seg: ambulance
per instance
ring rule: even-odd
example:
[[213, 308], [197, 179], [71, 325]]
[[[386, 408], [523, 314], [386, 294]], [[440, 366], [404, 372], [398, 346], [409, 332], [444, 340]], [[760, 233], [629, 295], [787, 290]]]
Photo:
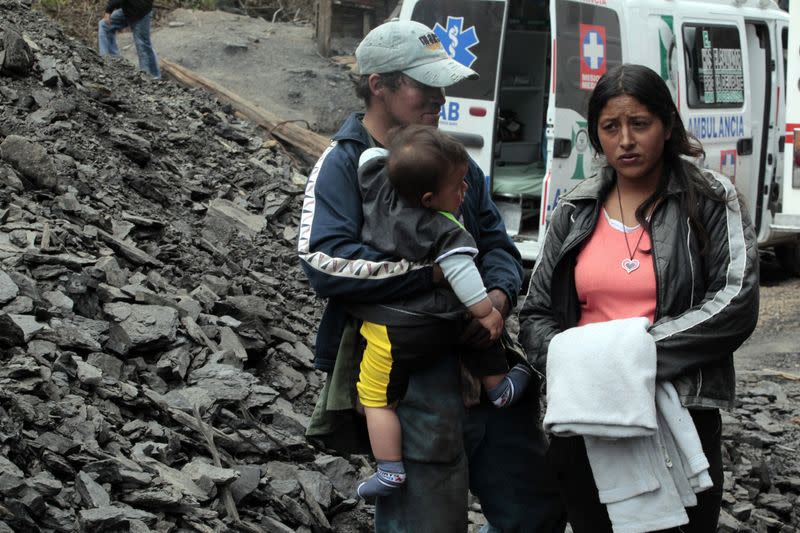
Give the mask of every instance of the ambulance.
[[789, 8], [791, 31], [789, 35], [786, 59], [787, 66], [786, 103], [786, 126], [783, 180], [783, 187], [779, 212], [775, 214], [774, 226], [793, 237], [790, 241], [776, 246], [776, 255], [783, 267], [796, 275], [800, 275], [800, 248], [797, 237], [797, 229], [800, 225], [800, 0], [791, 0]]
[[[698, 164], [726, 173], [742, 194], [756, 226], [760, 247], [774, 247], [778, 255], [800, 271], [800, 252], [798, 246], [800, 204], [793, 199], [800, 192], [785, 175], [791, 174], [783, 162], [787, 144], [786, 108], [789, 17], [773, 0], [403, 0], [399, 18], [417, 20], [432, 28], [453, 58], [477, 71], [481, 78], [448, 88], [446, 102], [441, 111], [440, 127], [461, 141], [483, 170], [508, 229], [527, 263], [535, 260], [550, 217], [561, 195], [597, 171], [598, 161], [589, 143], [586, 118], [588, 97], [599, 79], [608, 69], [624, 62], [643, 64], [657, 71], [667, 83], [688, 130], [702, 143], [706, 155]], [[796, 68], [790, 91], [798, 92]]]

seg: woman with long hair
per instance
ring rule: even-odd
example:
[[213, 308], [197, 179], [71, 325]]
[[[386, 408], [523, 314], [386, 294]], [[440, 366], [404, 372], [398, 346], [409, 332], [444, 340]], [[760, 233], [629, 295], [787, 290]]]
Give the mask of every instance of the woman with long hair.
[[[700, 168], [692, 161], [704, 152], [686, 130], [666, 84], [655, 72], [644, 66], [625, 64], [608, 71], [599, 81], [588, 102], [588, 136], [599, 157], [606, 158], [601, 171], [562, 196], [552, 216], [520, 316], [520, 339], [532, 363], [545, 372], [549, 346], [555, 336], [574, 327], [644, 316], [647, 332], [655, 346], [655, 381], [673, 385], [682, 406], [688, 409], [708, 461], [709, 488], [696, 494], [697, 504], [686, 508], [689, 523], [679, 531], [716, 532], [722, 493], [721, 421], [719, 409], [733, 406], [735, 382], [732, 353], [745, 341], [756, 325], [758, 312], [758, 257], [755, 231], [731, 181], [717, 172]], [[606, 503], [601, 503], [583, 437], [552, 435], [548, 454], [574, 531], [595, 533], [613, 530]]]

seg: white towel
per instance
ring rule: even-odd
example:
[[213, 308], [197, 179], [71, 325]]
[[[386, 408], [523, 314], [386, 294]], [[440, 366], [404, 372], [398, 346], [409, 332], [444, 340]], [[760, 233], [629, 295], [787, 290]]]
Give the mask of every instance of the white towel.
[[655, 384], [656, 352], [654, 340], [647, 332], [649, 322], [645, 317], [598, 323], [570, 329], [555, 336], [550, 343], [547, 366], [547, 410], [544, 421], [545, 429], [556, 435], [582, 435], [601, 502], [605, 504], [615, 533], [638, 533], [675, 527], [688, 523], [685, 507], [696, 505], [695, 493], [711, 486], [707, 460], [689, 412], [681, 404], [674, 386], [668, 382]]
[[545, 430], [557, 435], [590, 435], [600, 437], [627, 437], [652, 435], [657, 429], [655, 399], [656, 350], [654, 340], [647, 332], [649, 321], [645, 318], [632, 318], [586, 325], [569, 329], [554, 336], [550, 343], [547, 361], [547, 409], [544, 420]]

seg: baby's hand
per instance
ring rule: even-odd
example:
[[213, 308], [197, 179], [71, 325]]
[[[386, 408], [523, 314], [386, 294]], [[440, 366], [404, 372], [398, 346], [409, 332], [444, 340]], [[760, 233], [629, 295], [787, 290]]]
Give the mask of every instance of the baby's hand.
[[497, 340], [502, 334], [504, 325], [504, 320], [500, 312], [496, 308], [492, 308], [492, 311], [487, 315], [478, 319], [482, 326], [489, 332], [490, 338], [493, 341]]

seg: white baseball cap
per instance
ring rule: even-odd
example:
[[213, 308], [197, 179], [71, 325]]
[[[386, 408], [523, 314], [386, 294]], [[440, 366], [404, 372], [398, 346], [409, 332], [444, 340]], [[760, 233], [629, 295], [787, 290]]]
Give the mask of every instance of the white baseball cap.
[[355, 51], [359, 74], [379, 74], [399, 71], [422, 84], [433, 87], [447, 87], [465, 79], [478, 79], [478, 73], [450, 57], [438, 37], [430, 28], [418, 22], [403, 20], [392, 20], [376, 27], [366, 35]]

